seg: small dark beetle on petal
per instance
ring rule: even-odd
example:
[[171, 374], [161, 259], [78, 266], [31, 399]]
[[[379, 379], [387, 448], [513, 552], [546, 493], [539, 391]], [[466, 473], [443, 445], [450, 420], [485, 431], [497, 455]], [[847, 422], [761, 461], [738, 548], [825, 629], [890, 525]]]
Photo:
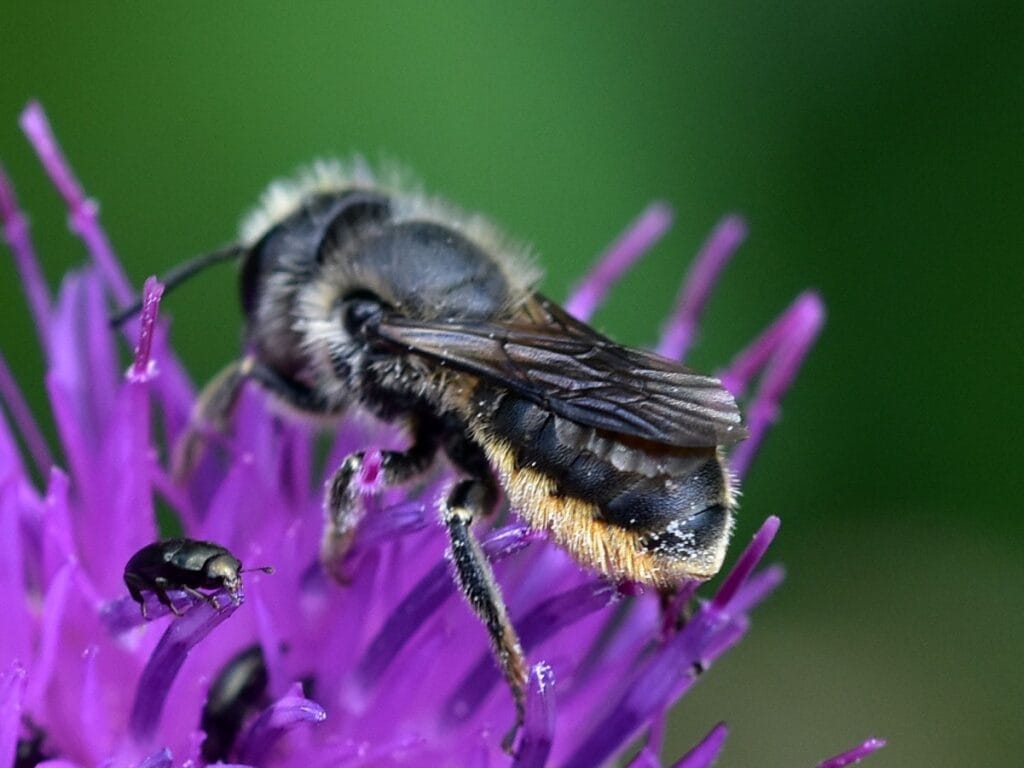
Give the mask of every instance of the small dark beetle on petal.
[[[131, 557], [125, 567], [124, 581], [133, 599], [140, 604], [144, 618], [146, 614], [143, 592], [153, 592], [159, 601], [177, 616], [183, 615], [169, 598], [168, 591], [180, 590], [217, 608], [216, 596], [199, 591], [225, 589], [233, 599], [237, 599], [241, 586], [242, 563], [225, 548], [215, 543], [183, 538], [177, 538], [151, 544], [144, 547]], [[271, 568], [260, 568], [266, 572], [272, 572]]]

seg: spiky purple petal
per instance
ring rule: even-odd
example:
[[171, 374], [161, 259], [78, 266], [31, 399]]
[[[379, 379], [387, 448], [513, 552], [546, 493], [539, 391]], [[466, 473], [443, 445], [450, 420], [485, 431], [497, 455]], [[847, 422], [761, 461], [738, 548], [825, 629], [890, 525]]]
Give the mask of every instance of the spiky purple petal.
[[169, 749], [162, 748], [146, 757], [137, 764], [137, 768], [170, 768], [172, 761], [172, 755]]
[[763, 557], [779, 529], [780, 521], [778, 517], [772, 516], [766, 519], [723, 582], [712, 601], [712, 605], [722, 611], [735, 597], [740, 588], [747, 582], [751, 574]]
[[323, 707], [303, 695], [302, 686], [296, 683], [289, 689], [288, 693], [263, 712], [249, 728], [239, 741], [238, 754], [241, 761], [245, 763], [258, 764], [271, 752], [277, 742], [293, 729], [304, 724], [314, 724], [322, 722], [327, 719], [327, 714]]
[[149, 746], [156, 731], [171, 685], [191, 650], [213, 630], [236, 611], [240, 603], [226, 598], [225, 593], [219, 593], [220, 606], [216, 609], [205, 602], [197, 601], [187, 613], [170, 624], [150, 658], [139, 680], [129, 722], [129, 732], [133, 740], [141, 746]]
[[[6, 406], [23, 439], [39, 473], [44, 476], [53, 464], [53, 459], [46, 441], [8, 367], [5, 359], [0, 354], [0, 403]], [[3, 462], [2, 467], [14, 466], [13, 456], [11, 462]]]
[[115, 255], [106, 234], [98, 221], [98, 205], [87, 197], [65, 157], [54, 135], [41, 105], [33, 100], [21, 114], [21, 127], [33, 145], [48, 175], [69, 208], [71, 229], [82, 237], [106, 278], [118, 302], [124, 306], [131, 302], [133, 294], [129, 281]]
[[703, 604], [678, 634], [673, 637], [650, 659], [637, 668], [621, 696], [611, 703], [604, 718], [594, 725], [585, 739], [565, 764], [570, 768], [600, 764], [608, 760], [647, 723], [693, 684], [698, 669], [707, 667], [714, 659], [738, 641], [747, 628], [746, 616], [731, 612], [730, 604], [739, 594], [754, 567], [758, 564], [777, 528], [777, 520], [769, 518], [741, 557], [725, 583], [727, 590], [719, 593], [713, 601]]
[[152, 378], [155, 372], [155, 362], [151, 357], [154, 333], [161, 299], [165, 287], [154, 277], [150, 277], [145, 280], [143, 291], [143, 302], [141, 315], [139, 339], [135, 349], [134, 360], [128, 374], [129, 381], [136, 382], [144, 382]]
[[4, 236], [11, 249], [37, 330], [43, 345], [47, 345], [45, 330], [49, 325], [51, 314], [51, 297], [41, 270], [29, 232], [28, 221], [18, 204], [13, 186], [4, 169], [0, 165], [0, 222], [3, 226]]
[[538, 663], [531, 668], [528, 687], [525, 716], [522, 737], [512, 765], [516, 768], [542, 768], [547, 765], [555, 730], [555, 681], [553, 672], [545, 663]]
[[717, 723], [704, 738], [671, 767], [674, 768], [711, 768], [717, 759], [728, 733], [725, 723]]
[[664, 329], [657, 351], [668, 359], [679, 360], [684, 359], [694, 339], [698, 326], [700, 316], [722, 271], [746, 236], [747, 228], [745, 221], [737, 215], [731, 215], [722, 220], [716, 227], [703, 245], [687, 275], [675, 309]]
[[[394, 610], [381, 630], [370, 643], [355, 671], [355, 680], [364, 689], [371, 687], [378, 681], [386, 668], [424, 622], [437, 611], [440, 605], [455, 593], [455, 584], [448, 574], [449, 564], [443, 561], [433, 568]], [[506, 557], [528, 545], [532, 535], [529, 530], [520, 526], [512, 526], [489, 536], [482, 544], [485, 553], [493, 562]]]
[[734, 450], [730, 459], [730, 465], [734, 473], [741, 477], [745, 474], [769, 429], [777, 420], [782, 397], [789, 388], [822, 327], [825, 317], [824, 304], [816, 293], [810, 291], [800, 295], [779, 319], [738, 357], [722, 377], [723, 383], [737, 398], [746, 390], [755, 371], [764, 370], [759, 388], [747, 409], [747, 424], [750, 436]]
[[21, 722], [26, 684], [26, 669], [16, 661], [0, 673], [0, 765], [13, 765]]
[[862, 759], [884, 747], [886, 743], [885, 739], [872, 738], [867, 740], [860, 745], [850, 750], [823, 761], [818, 764], [817, 768], [842, 768], [859, 763]]
[[671, 207], [661, 201], [650, 205], [640, 215], [598, 259], [597, 263], [570, 295], [564, 308], [576, 318], [585, 321], [591, 317], [611, 289], [632, 265], [662, 237], [671, 226], [673, 215]]

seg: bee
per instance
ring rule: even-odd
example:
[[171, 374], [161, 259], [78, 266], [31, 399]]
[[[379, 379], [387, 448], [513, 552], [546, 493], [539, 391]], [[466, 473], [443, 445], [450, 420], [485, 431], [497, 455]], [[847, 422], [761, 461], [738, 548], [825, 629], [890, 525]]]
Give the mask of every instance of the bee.
[[[179, 590], [208, 603], [216, 609], [218, 604], [214, 595], [200, 590], [227, 590], [232, 600], [237, 599], [242, 587], [241, 575], [243, 571], [241, 562], [225, 548], [212, 542], [181, 538], [177, 538], [148, 544], [131, 557], [125, 567], [123, 577], [131, 597], [140, 605], [143, 617], [147, 617], [143, 592], [152, 591], [159, 601], [177, 616], [184, 615], [170, 598], [168, 591]], [[273, 572], [268, 566], [257, 570]]]
[[[511, 507], [530, 527], [545, 532], [583, 565], [617, 581], [633, 581], [668, 589], [687, 579], [708, 579], [720, 569], [731, 530], [735, 492], [722, 449], [746, 437], [736, 402], [719, 381], [649, 352], [618, 345], [537, 291], [539, 276], [525, 248], [513, 243], [482, 217], [467, 214], [442, 201], [377, 182], [369, 173], [320, 164], [298, 181], [272, 184], [236, 243], [188, 263], [168, 277], [168, 288], [207, 265], [236, 258], [241, 262], [240, 291], [248, 352], [211, 383], [199, 400], [195, 424], [224, 429], [243, 382], [252, 380], [296, 412], [337, 417], [354, 407], [408, 428], [409, 448], [383, 453], [381, 472], [386, 485], [406, 482], [426, 472], [439, 452], [461, 476], [441, 505], [456, 581], [489, 634], [493, 651], [510, 687], [521, 725], [529, 667], [489, 564], [472, 530], [473, 523], [494, 513], [503, 491]], [[352, 536], [358, 501], [354, 480], [366, 457], [361, 451], [346, 458], [327, 485], [322, 560], [337, 564]], [[199, 425], [184, 442], [182, 465], [194, 463]]]

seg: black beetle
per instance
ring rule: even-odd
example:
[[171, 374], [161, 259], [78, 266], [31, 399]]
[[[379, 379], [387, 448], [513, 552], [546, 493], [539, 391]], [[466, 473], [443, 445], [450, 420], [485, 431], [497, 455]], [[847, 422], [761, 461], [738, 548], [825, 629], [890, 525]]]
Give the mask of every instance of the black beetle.
[[[232, 599], [236, 599], [241, 588], [242, 563], [225, 548], [215, 543], [184, 538], [175, 538], [147, 545], [134, 554], [125, 566], [124, 581], [133, 599], [140, 604], [144, 618], [146, 614], [143, 592], [150, 591], [177, 616], [183, 615], [169, 597], [168, 590], [181, 590], [218, 608], [216, 597], [198, 590], [215, 590], [226, 589]], [[261, 568], [266, 572], [272, 572], [271, 568]]]

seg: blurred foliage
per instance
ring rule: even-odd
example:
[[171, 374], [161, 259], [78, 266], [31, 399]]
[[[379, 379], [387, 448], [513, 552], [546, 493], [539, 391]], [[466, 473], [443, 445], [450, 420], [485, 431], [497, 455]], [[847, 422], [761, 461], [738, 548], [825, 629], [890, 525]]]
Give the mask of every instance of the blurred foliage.
[[[694, 364], [709, 370], [721, 365], [807, 285], [821, 289], [830, 309], [828, 325], [747, 483], [737, 539], [744, 542], [767, 513], [785, 520], [774, 554], [788, 565], [791, 580], [761, 612], [752, 636], [685, 702], [671, 744], [676, 752], [722, 717], [733, 727], [722, 765], [803, 765], [876, 732], [893, 742], [872, 766], [1011, 765], [1024, 746], [1020, 715], [1024, 686], [1016, 657], [1023, 629], [1021, 474], [1021, 356], [1024, 16], [1019, 3], [908, 2], [445, 4], [82, 4], [14, 1], [0, 15], [0, 157], [17, 186], [51, 285], [84, 254], [66, 229], [66, 215], [18, 130], [16, 118], [28, 98], [40, 98], [89, 194], [101, 202], [103, 221], [135, 281], [232, 238], [237, 220], [267, 182], [318, 156], [358, 152], [408, 163], [432, 190], [489, 214], [542, 253], [548, 293], [562, 296], [589, 262], [651, 198], [666, 198], [679, 214], [675, 230], [619, 287], [596, 323], [617, 338], [636, 345], [652, 341], [691, 256], [720, 215], [737, 209], [750, 219], [751, 233], [710, 305]], [[231, 271], [221, 268], [167, 298], [176, 346], [198, 380], [205, 380], [237, 351], [240, 325]], [[42, 364], [11, 260], [0, 260], [0, 345], [37, 410], [43, 413]]]

